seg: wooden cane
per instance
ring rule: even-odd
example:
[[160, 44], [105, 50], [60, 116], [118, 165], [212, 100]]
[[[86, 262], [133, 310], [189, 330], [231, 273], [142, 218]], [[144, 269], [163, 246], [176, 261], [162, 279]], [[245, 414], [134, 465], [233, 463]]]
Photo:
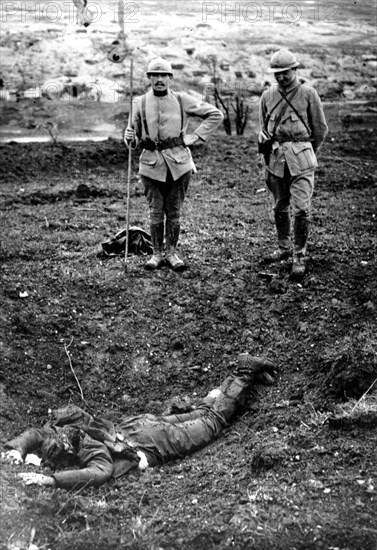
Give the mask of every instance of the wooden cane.
[[[130, 192], [130, 187], [132, 171], [132, 141], [130, 141], [128, 145], [128, 165], [127, 188], [126, 211], [126, 232], [125, 255], [124, 259], [125, 265], [125, 271], [127, 271], [127, 266], [129, 243], [129, 214]], [[130, 61], [130, 108], [129, 119], [132, 125], [132, 118], [133, 88], [133, 59], [131, 56]]]

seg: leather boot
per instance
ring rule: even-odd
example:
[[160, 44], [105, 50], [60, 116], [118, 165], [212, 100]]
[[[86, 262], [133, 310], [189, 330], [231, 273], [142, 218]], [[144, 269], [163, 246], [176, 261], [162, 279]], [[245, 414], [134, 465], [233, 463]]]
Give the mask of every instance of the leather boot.
[[176, 253], [176, 247], [178, 242], [180, 230], [180, 226], [179, 222], [172, 222], [168, 220], [166, 224], [166, 259], [169, 264], [174, 271], [180, 271], [185, 269], [185, 263], [180, 259]]
[[301, 277], [305, 274], [306, 268], [306, 257], [302, 254], [296, 254], [295, 252], [293, 259], [292, 269], [291, 274], [295, 277]]
[[257, 357], [253, 356], [246, 352], [239, 354], [237, 360], [236, 375], [250, 384], [254, 382], [258, 382], [266, 384], [271, 384], [275, 381], [273, 377], [276, 373], [276, 368], [273, 362], [267, 359]]
[[274, 214], [276, 230], [277, 230], [278, 244], [278, 248], [270, 254], [265, 257], [265, 261], [274, 262], [284, 260], [292, 256], [291, 244], [290, 239], [291, 223], [290, 216], [289, 212], [282, 211], [275, 211]]
[[302, 276], [305, 274], [306, 266], [306, 247], [309, 231], [309, 218], [305, 215], [296, 216], [294, 224], [294, 255], [292, 269], [292, 275], [297, 276]]
[[294, 226], [294, 243], [295, 253], [306, 255], [306, 246], [309, 233], [309, 221], [308, 216], [304, 214], [305, 215], [300, 215], [295, 217]]
[[152, 245], [153, 245], [153, 254], [151, 258], [145, 263], [145, 269], [150, 270], [154, 270], [159, 268], [162, 264], [163, 260], [162, 256], [163, 252], [164, 223], [162, 222], [158, 224], [151, 224], [150, 228]]
[[269, 360], [252, 356], [246, 352], [238, 355], [235, 374], [228, 375], [221, 385], [212, 408], [216, 413], [221, 414], [227, 423], [231, 420], [232, 416], [241, 408], [245, 406], [248, 396], [250, 387], [253, 382], [258, 382], [272, 384], [274, 380], [273, 377], [276, 372], [276, 366]]

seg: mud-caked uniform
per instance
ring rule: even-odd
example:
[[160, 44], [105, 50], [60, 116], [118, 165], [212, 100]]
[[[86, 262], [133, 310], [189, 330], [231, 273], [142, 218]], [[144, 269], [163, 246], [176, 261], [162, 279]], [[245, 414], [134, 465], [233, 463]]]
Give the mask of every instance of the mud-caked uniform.
[[[123, 419], [116, 425], [107, 420], [96, 418], [74, 405], [53, 411], [51, 419], [43, 428], [30, 429], [8, 443], [7, 448], [19, 451], [24, 459], [28, 453], [38, 454], [45, 459], [51, 457], [55, 441], [64, 441], [64, 447], [70, 449], [74, 467], [52, 473], [56, 486], [67, 489], [83, 486], [99, 486], [112, 478], [118, 478], [137, 468], [143, 469], [149, 466], [154, 466], [175, 458], [179, 458], [203, 447], [216, 438], [229, 423], [240, 406], [245, 404], [252, 377], [229, 375], [218, 389], [212, 390], [192, 412], [174, 415], [160, 416], [145, 414]], [[57, 470], [63, 465], [58, 462], [54, 464]]]
[[[272, 149], [266, 164], [266, 182], [274, 200], [274, 212], [280, 250], [289, 250], [291, 246], [290, 235], [290, 204], [294, 217], [294, 251], [296, 255], [305, 255], [309, 226], [310, 209], [314, 186], [314, 174], [317, 163], [316, 154], [328, 131], [321, 101], [315, 89], [299, 82], [297, 76], [290, 85], [283, 90], [277, 85], [273, 85], [263, 93], [260, 103], [260, 125], [273, 137]], [[291, 104], [286, 104], [284, 96], [288, 98]]]

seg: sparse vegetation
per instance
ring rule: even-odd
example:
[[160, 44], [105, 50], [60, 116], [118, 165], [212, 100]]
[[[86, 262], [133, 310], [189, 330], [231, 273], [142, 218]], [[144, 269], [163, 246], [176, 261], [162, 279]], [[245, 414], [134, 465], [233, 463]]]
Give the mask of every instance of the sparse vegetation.
[[[25, 3], [13, 3], [2, 42], [3, 90], [38, 86], [50, 98], [0, 103], [3, 127], [9, 136], [46, 134], [45, 122], [57, 123], [58, 135], [51, 127], [54, 146], [9, 143], [0, 145], [1, 256], [1, 358], [0, 393], [1, 445], [29, 426], [41, 426], [49, 409], [72, 402], [116, 422], [121, 415], [165, 412], [175, 398], [191, 407], [233, 367], [237, 352], [246, 350], [273, 358], [280, 370], [275, 386], [256, 386], [245, 410], [215, 443], [193, 455], [94, 490], [64, 491], [21, 485], [15, 476], [23, 467], [0, 463], [1, 517], [0, 550], [376, 550], [376, 353], [377, 261], [376, 214], [377, 210], [375, 64], [370, 44], [375, 31], [370, 20], [371, 0], [342, 2], [339, 26], [322, 19], [335, 6], [315, 2], [296, 25], [282, 21], [282, 4], [276, 7], [280, 20], [229, 24], [217, 13], [201, 26], [203, 4], [191, 1], [181, 5], [178, 20], [165, 15], [179, 4], [166, 0], [141, 7], [129, 37], [134, 53], [135, 94], [145, 89], [147, 58], [164, 54], [177, 66], [172, 84], [175, 90], [210, 90], [211, 71], [201, 59], [211, 51], [228, 61], [229, 71], [220, 75], [232, 83], [236, 72], [254, 100], [248, 112], [246, 98], [219, 90], [228, 116], [228, 135], [221, 128], [209, 143], [192, 151], [199, 173], [193, 177], [183, 215], [180, 251], [190, 267], [180, 275], [165, 268], [153, 274], [143, 271], [144, 258], [131, 256], [126, 273], [122, 261], [98, 258], [101, 243], [125, 226], [125, 191], [127, 151], [119, 135], [128, 115], [128, 65], [113, 65], [105, 60], [112, 38], [120, 30], [112, 9], [108, 10], [96, 26], [84, 31], [63, 19], [52, 26], [32, 26], [40, 41], [25, 47], [31, 21], [20, 22], [18, 7]], [[256, 151], [258, 99], [264, 88], [269, 56], [283, 43], [297, 52], [305, 65], [299, 75], [317, 87], [324, 99], [331, 132], [320, 152], [315, 185], [307, 277], [300, 281], [290, 281], [290, 262], [266, 266], [262, 257], [276, 242], [270, 201], [265, 189], [263, 169]], [[130, 221], [148, 229], [147, 207], [136, 173], [138, 151], [134, 154]], [[84, 133], [89, 136], [108, 135], [112, 138], [100, 143], [64, 143], [63, 138]], [[90, 102], [88, 82], [103, 91]], [[353, 97], [369, 100], [359, 105], [347, 100]], [[56, 89], [64, 93], [64, 100], [54, 101]], [[263, 17], [269, 18], [269, 6], [263, 4]], [[59, 86], [42, 86], [49, 79]], [[323, 17], [314, 24], [313, 14]]]
[[[72, 550], [200, 550], [215, 549], [302, 550], [330, 547], [374, 550], [376, 538], [374, 527], [376, 488], [375, 451], [375, 361], [374, 306], [377, 300], [375, 221], [376, 186], [372, 179], [365, 179], [363, 166], [373, 167], [377, 133], [341, 135], [326, 144], [318, 173], [308, 275], [300, 284], [289, 280], [289, 263], [269, 267], [268, 278], [262, 254], [275, 240], [268, 195], [260, 191], [262, 182], [255, 179], [256, 144], [253, 137], [226, 137], [221, 131], [206, 147], [193, 150], [199, 171], [193, 180], [184, 212], [181, 252], [191, 267], [180, 276], [166, 269], [150, 275], [141, 268], [145, 258], [130, 256], [127, 274], [121, 261], [98, 259], [100, 243], [116, 233], [125, 223], [124, 190], [128, 150], [114, 139], [102, 144], [3, 145], [2, 240], [3, 312], [1, 316], [3, 372], [0, 388], [0, 413], [3, 426], [2, 443], [30, 425], [41, 425], [49, 408], [72, 402], [83, 406], [82, 396], [64, 348], [69, 345], [70, 359], [85, 400], [93, 411], [115, 421], [121, 414], [162, 413], [174, 396], [192, 406], [231, 369], [237, 352], [247, 349], [275, 360], [281, 370], [275, 386], [255, 388], [247, 411], [214, 444], [192, 456], [95, 490], [65, 492], [22, 486], [13, 477], [21, 468], [1, 464], [3, 548], [29, 550], [31, 537], [37, 549]], [[147, 209], [136, 177], [132, 183], [131, 222], [147, 228]], [[353, 160], [354, 168], [334, 162], [330, 154], [351, 156], [356, 146], [359, 156]], [[343, 386], [352, 387], [356, 399], [344, 402], [345, 395]], [[273, 282], [282, 281], [281, 293]]]
[[[220, 109], [224, 113], [223, 127], [227, 135], [232, 135], [233, 124], [235, 124], [236, 130], [236, 135], [243, 136], [249, 117], [249, 106], [247, 103], [247, 90], [243, 87], [234, 83], [231, 88], [226, 90], [226, 96], [222, 88], [222, 84], [219, 78], [217, 69], [218, 61], [217, 56], [210, 55], [205, 59], [210, 71], [213, 93], [213, 97], [216, 107]], [[234, 117], [232, 114], [234, 111]]]

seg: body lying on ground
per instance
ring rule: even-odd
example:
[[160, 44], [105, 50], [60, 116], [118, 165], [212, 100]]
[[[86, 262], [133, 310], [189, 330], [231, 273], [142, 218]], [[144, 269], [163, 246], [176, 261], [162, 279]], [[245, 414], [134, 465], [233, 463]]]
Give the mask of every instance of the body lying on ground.
[[5, 445], [9, 450], [2, 455], [4, 460], [22, 463], [30, 452], [42, 458], [42, 465], [50, 468], [53, 473], [47, 475], [36, 473], [22, 473], [18, 476], [27, 484], [44, 485], [67, 489], [102, 485], [112, 478], [119, 478], [128, 474], [133, 470], [156, 466], [170, 460], [183, 457], [205, 446], [219, 436], [223, 429], [227, 427], [239, 411], [246, 403], [251, 385], [256, 382], [272, 382], [275, 371], [274, 365], [270, 361], [253, 357], [246, 353], [239, 355], [235, 373], [228, 375], [220, 387], [213, 390], [202, 400], [197, 408], [187, 413], [157, 416], [149, 413], [122, 419], [117, 426], [105, 419], [96, 418], [78, 407], [72, 405], [53, 411], [49, 420], [43, 428], [33, 428], [26, 431]]

